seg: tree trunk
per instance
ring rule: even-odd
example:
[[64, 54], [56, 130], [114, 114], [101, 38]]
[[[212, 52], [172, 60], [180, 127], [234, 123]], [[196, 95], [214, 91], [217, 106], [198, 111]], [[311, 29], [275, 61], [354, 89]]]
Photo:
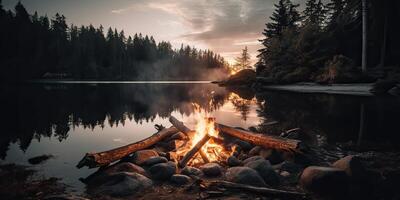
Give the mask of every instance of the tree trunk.
[[134, 143], [121, 147], [107, 151], [98, 153], [87, 153], [82, 160], [78, 163], [77, 168], [82, 168], [83, 166], [87, 166], [90, 168], [100, 167], [105, 166], [111, 163], [121, 159], [139, 150], [145, 149], [150, 147], [160, 141], [168, 137], [169, 137], [178, 132], [178, 130], [174, 127], [169, 127], [171, 128], [166, 128], [151, 136], [145, 139], [138, 142]]
[[368, 46], [367, 38], [367, 29], [368, 31], [367, 24], [368, 20], [367, 17], [368, 17], [367, 13], [367, 9], [368, 5], [367, 4], [367, 0], [362, 0], [362, 72], [365, 73], [367, 69], [367, 44]]
[[363, 136], [364, 132], [364, 126], [365, 116], [364, 111], [365, 113], [364, 105], [365, 104], [361, 103], [360, 112], [360, 116], [359, 131], [357, 143], [358, 148], [362, 147], [361, 146]]
[[[383, 68], [385, 67], [386, 47], [387, 49], [387, 39], [388, 23], [388, 14], [384, 13], [385, 17], [383, 35], [383, 39], [381, 48], [380, 63], [380, 67]], [[386, 2], [382, 2], [385, 4], [384, 8], [386, 11], [387, 5], [386, 7]]]

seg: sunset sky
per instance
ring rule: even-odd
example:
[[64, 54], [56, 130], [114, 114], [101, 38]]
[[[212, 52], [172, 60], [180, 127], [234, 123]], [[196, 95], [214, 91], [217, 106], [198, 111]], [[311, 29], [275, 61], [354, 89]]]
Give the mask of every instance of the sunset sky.
[[[111, 0], [23, 0], [22, 2], [30, 13], [38, 10], [38, 14], [52, 16], [58, 12], [64, 14], [67, 18], [68, 24], [83, 25], [87, 25], [92, 24], [96, 26], [102, 25], [107, 28], [110, 26], [119, 30], [123, 29], [127, 35], [132, 35], [140, 32], [144, 34], [153, 35], [157, 41], [165, 40], [171, 42], [176, 49], [182, 43], [201, 48], [208, 48], [223, 55], [231, 64], [244, 46], [248, 46], [254, 63], [257, 51], [260, 47], [258, 40], [262, 37], [261, 34], [274, 8], [273, 5], [278, 0]], [[11, 10], [19, 0], [3, 0], [4, 7]], [[302, 0], [296, 0], [295, 2], [304, 4]]]

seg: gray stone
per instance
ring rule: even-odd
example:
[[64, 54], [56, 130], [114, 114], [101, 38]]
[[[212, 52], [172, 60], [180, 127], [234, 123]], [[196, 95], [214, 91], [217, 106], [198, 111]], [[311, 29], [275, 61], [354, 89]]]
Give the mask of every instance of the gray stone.
[[232, 167], [237, 166], [243, 165], [242, 164], [242, 163], [239, 159], [234, 156], [230, 156], [227, 160], [227, 164]]
[[248, 151], [252, 149], [253, 147], [254, 146], [249, 143], [245, 141], [241, 140], [240, 141], [239, 139], [234, 142], [234, 143], [240, 146], [244, 151]]
[[266, 185], [264, 181], [257, 171], [248, 167], [232, 167], [227, 170], [226, 175], [226, 179], [229, 181], [242, 184], [265, 187]]
[[365, 174], [365, 169], [362, 164], [359, 158], [355, 156], [350, 156], [352, 155], [348, 156], [347, 156], [335, 162], [332, 166], [332, 167], [340, 169], [345, 171], [347, 175], [352, 177], [353, 178], [362, 178]]
[[275, 172], [271, 165], [269, 161], [263, 159], [260, 159], [246, 163], [246, 165], [245, 166], [253, 169], [257, 171], [263, 179], [265, 183], [269, 185], [274, 186], [278, 185], [280, 183], [280, 179], [279, 175]]
[[84, 183], [90, 186], [97, 186], [109, 181], [110, 180], [110, 176], [112, 176], [115, 174], [122, 172], [137, 173], [148, 177], [148, 175], [145, 170], [141, 167], [137, 165], [127, 162], [121, 162], [123, 163], [118, 163], [110, 166], [91, 175], [85, 179], [82, 180]]
[[142, 165], [145, 161], [152, 157], [159, 156], [157, 152], [153, 150], [141, 150], [136, 152], [135, 152], [132, 157], [129, 161], [138, 165]]
[[126, 162], [121, 162], [123, 163], [118, 163], [109, 167], [104, 170], [105, 173], [110, 174], [121, 172], [135, 172], [145, 176], [147, 176], [147, 174], [145, 170], [141, 167], [132, 163]]
[[259, 155], [260, 150], [261, 152], [262, 147], [258, 146], [253, 147], [251, 150], [250, 150], [248, 154], [250, 155], [248, 156], [254, 156]]
[[181, 174], [189, 176], [202, 176], [203, 174], [203, 173], [200, 169], [193, 167], [187, 166], [182, 169]]
[[154, 165], [148, 169], [149, 172], [152, 178], [152, 179], [159, 180], [168, 180], [176, 171], [176, 167], [174, 163], [172, 162], [168, 162], [166, 163], [159, 163]]
[[147, 160], [142, 163], [142, 165], [146, 166], [150, 166], [160, 163], [164, 163], [168, 162], [168, 159], [164, 157], [158, 156], [154, 156], [156, 157], [151, 157]]
[[243, 161], [244, 166], [245, 165], [249, 162], [250, 162], [261, 159], [264, 160], [264, 158], [260, 156], [253, 156], [248, 158], [244, 160]]
[[290, 173], [297, 173], [301, 172], [302, 168], [303, 170], [302, 166], [295, 163], [293, 162], [285, 161], [281, 163], [273, 166], [273, 168], [278, 169], [284, 171], [286, 171]]
[[170, 178], [172, 179], [170, 179], [172, 183], [179, 185], [185, 185], [191, 182], [191, 178], [188, 176], [180, 174], [175, 174]]
[[205, 175], [208, 176], [212, 177], [221, 175], [222, 173], [223, 168], [218, 164], [216, 163], [208, 163], [204, 165], [200, 167], [200, 168]]
[[99, 187], [96, 190], [97, 193], [112, 196], [119, 197], [132, 195], [141, 190], [149, 187], [152, 185], [152, 181], [146, 177], [140, 174], [136, 173], [121, 172], [119, 173], [113, 174], [113, 175], [109, 177], [109, 181], [103, 184]]
[[307, 191], [322, 197], [333, 197], [337, 198], [339, 196], [346, 196], [348, 191], [347, 192], [348, 186], [348, 176], [344, 170], [328, 167], [322, 167], [312, 166], [308, 167], [303, 171], [299, 182], [302, 187]]
[[277, 164], [283, 161], [284, 161], [281, 154], [280, 153], [274, 149], [262, 149], [259, 153], [259, 155], [265, 159], [269, 160], [271, 164]]

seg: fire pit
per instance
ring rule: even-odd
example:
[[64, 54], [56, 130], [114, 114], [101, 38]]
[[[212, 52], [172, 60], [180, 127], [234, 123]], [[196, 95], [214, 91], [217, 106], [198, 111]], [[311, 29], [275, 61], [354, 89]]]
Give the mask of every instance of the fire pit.
[[[216, 128], [215, 123], [215, 118], [201, 117], [196, 126], [196, 130], [192, 131], [185, 127], [181, 128], [185, 133], [188, 137], [187, 141], [182, 142], [183, 144], [181, 145], [173, 152], [171, 154], [174, 160], [181, 168], [187, 166], [185, 165], [197, 166], [205, 163], [225, 161], [231, 154], [230, 148], [225, 146], [220, 142], [224, 139], [219, 136], [219, 132]], [[173, 118], [171, 118], [171, 122], [178, 121]], [[181, 126], [185, 126], [182, 123]]]
[[[156, 181], [170, 181], [174, 183], [186, 183], [196, 180], [203, 180], [197, 187], [211, 188], [217, 186], [232, 188], [240, 188], [244, 190], [287, 196], [302, 196], [302, 193], [292, 192], [266, 188], [268, 180], [262, 177], [264, 168], [259, 172], [249, 167], [243, 166], [246, 160], [255, 161], [261, 156], [249, 158], [249, 150], [243, 150], [237, 141], [250, 145], [291, 154], [299, 152], [298, 145], [300, 141], [256, 133], [234, 128], [217, 123], [215, 118], [210, 117], [199, 111], [197, 121], [193, 131], [182, 122], [171, 116], [169, 120], [173, 126], [168, 128], [158, 125], [159, 132], [141, 141], [104, 152], [96, 153], [87, 153], [77, 166], [79, 168], [86, 166], [90, 168], [101, 167], [98, 173], [92, 176], [96, 177], [101, 173], [100, 178], [94, 178], [96, 184], [103, 181], [107, 181], [107, 173], [113, 174], [110, 179], [117, 175], [119, 182], [122, 176], [130, 176], [127, 180], [136, 179], [141, 180], [134, 183], [147, 183], [134, 188], [147, 187], [152, 184], [152, 179]], [[278, 176], [264, 158], [254, 164], [266, 167], [273, 176]], [[134, 174], [117, 174], [121, 169], [123, 173], [127, 170], [135, 172]], [[208, 176], [213, 178], [214, 182], [204, 182]], [[110, 164], [121, 159], [119, 163], [109, 166]], [[192, 173], [193, 168], [201, 172]], [[233, 182], [219, 180], [225, 178]], [[228, 162], [237, 159], [236, 162]], [[243, 180], [241, 173], [245, 176]], [[197, 176], [206, 176], [201, 178]]]

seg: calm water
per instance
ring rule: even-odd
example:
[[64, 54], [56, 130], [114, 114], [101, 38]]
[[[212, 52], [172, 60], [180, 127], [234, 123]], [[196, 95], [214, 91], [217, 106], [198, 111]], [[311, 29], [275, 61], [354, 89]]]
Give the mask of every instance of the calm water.
[[[35, 167], [48, 176], [61, 177], [65, 183], [82, 192], [84, 186], [78, 179], [87, 176], [95, 170], [74, 168], [86, 152], [104, 151], [143, 139], [155, 133], [154, 124], [169, 126], [168, 117], [172, 115], [183, 121], [190, 127], [194, 126], [194, 105], [198, 105], [213, 116], [221, 123], [232, 126], [247, 128], [251, 126], [256, 126], [273, 134], [279, 134], [282, 130], [299, 127], [312, 134], [324, 135], [331, 144], [352, 142], [362, 150], [378, 149], [387, 150], [399, 149], [395, 141], [400, 138], [398, 126], [400, 113], [400, 99], [395, 97], [361, 97], [334, 95], [306, 94], [274, 92], [255, 93], [248, 89], [225, 89], [205, 82], [187, 83], [133, 83], [103, 84], [93, 83], [42, 83], [21, 86], [3, 87], [0, 103], [3, 116], [0, 140], [0, 157], [3, 163], [15, 163], [29, 165], [27, 160], [32, 157], [50, 153], [56, 157]], [[262, 126], [271, 121], [279, 121], [278, 125], [270, 126]]]

